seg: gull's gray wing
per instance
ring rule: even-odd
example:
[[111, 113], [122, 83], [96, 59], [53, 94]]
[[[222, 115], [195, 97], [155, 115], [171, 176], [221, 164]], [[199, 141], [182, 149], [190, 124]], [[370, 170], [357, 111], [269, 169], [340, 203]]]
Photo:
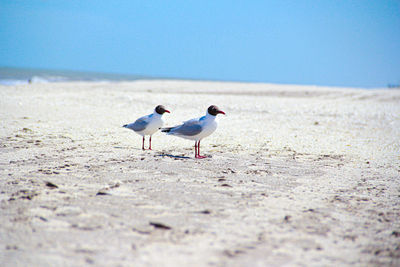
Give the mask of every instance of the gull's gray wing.
[[149, 123], [148, 118], [148, 116], [145, 116], [138, 119], [133, 123], [131, 123], [123, 127], [131, 129], [135, 131], [141, 131], [145, 129]]
[[199, 121], [200, 120], [189, 120], [191, 121], [187, 121], [183, 124], [179, 126], [177, 126], [171, 129], [170, 132], [172, 134], [188, 136], [193, 136], [198, 134], [202, 131], [202, 127]]

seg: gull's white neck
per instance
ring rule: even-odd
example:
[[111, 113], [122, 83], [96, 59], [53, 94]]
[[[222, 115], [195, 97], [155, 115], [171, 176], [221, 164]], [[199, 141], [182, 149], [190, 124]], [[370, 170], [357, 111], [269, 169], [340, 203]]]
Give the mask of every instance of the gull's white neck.
[[212, 121], [216, 119], [216, 116], [209, 114], [208, 111], [206, 113], [205, 120], [210, 121], [208, 120]]
[[156, 110], [154, 110], [153, 115], [153, 116], [160, 117], [163, 115], [158, 113], [157, 114]]

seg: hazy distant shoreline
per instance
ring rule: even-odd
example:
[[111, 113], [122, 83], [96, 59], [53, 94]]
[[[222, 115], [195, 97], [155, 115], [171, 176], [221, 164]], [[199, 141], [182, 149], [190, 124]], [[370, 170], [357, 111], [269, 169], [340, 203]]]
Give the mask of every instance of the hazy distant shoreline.
[[141, 80], [172, 80], [195, 81], [223, 82], [232, 83], [272, 84], [276, 84], [282, 86], [297, 86], [320, 87], [341, 88], [364, 89], [368, 90], [373, 89], [399, 89], [399, 85], [395, 84], [389, 84], [386, 86], [375, 88], [351, 86], [338, 86], [324, 85], [302, 84], [291, 84], [272, 82], [228, 80], [193, 78], [187, 78], [158, 76], [114, 73], [87, 71], [80, 71], [66, 70], [50, 69], [30, 68], [8, 67], [4, 67], [0, 67], [0, 85], [8, 85], [6, 86], [19, 85], [33, 83], [76, 82], [125, 82]]
[[109, 73], [95, 72], [79, 71], [61, 70], [56, 70], [23, 68], [7, 67], [0, 67], [0, 85], [11, 85], [33, 83], [60, 82], [90, 81], [96, 81], [94, 82], [105, 81], [132, 81], [140, 79], [154, 79], [153, 77], [140, 75], [126, 74]]

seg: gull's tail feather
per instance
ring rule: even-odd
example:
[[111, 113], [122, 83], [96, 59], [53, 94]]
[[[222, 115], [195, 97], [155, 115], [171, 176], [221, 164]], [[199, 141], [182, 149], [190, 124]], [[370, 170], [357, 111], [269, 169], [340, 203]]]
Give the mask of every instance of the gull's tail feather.
[[128, 128], [128, 124], [126, 124], [121, 127]]
[[165, 128], [161, 128], [161, 132], [169, 133], [171, 130], [172, 129], [175, 127], [167, 127]]

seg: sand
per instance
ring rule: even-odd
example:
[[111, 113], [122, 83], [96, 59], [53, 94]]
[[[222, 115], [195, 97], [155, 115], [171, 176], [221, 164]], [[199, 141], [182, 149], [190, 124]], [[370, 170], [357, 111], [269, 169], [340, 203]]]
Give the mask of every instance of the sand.
[[[400, 91], [262, 84], [161, 80], [114, 83], [106, 82], [36, 84], [0, 87], [0, 266], [400, 266]], [[159, 104], [165, 105], [172, 113], [163, 115], [166, 127], [191, 118], [204, 115], [208, 105], [217, 104], [227, 115], [219, 115], [217, 132], [202, 141], [201, 152], [210, 158], [194, 159], [194, 142], [158, 133], [153, 136], [153, 151], [141, 151], [141, 136], [120, 126], [150, 112]]]

